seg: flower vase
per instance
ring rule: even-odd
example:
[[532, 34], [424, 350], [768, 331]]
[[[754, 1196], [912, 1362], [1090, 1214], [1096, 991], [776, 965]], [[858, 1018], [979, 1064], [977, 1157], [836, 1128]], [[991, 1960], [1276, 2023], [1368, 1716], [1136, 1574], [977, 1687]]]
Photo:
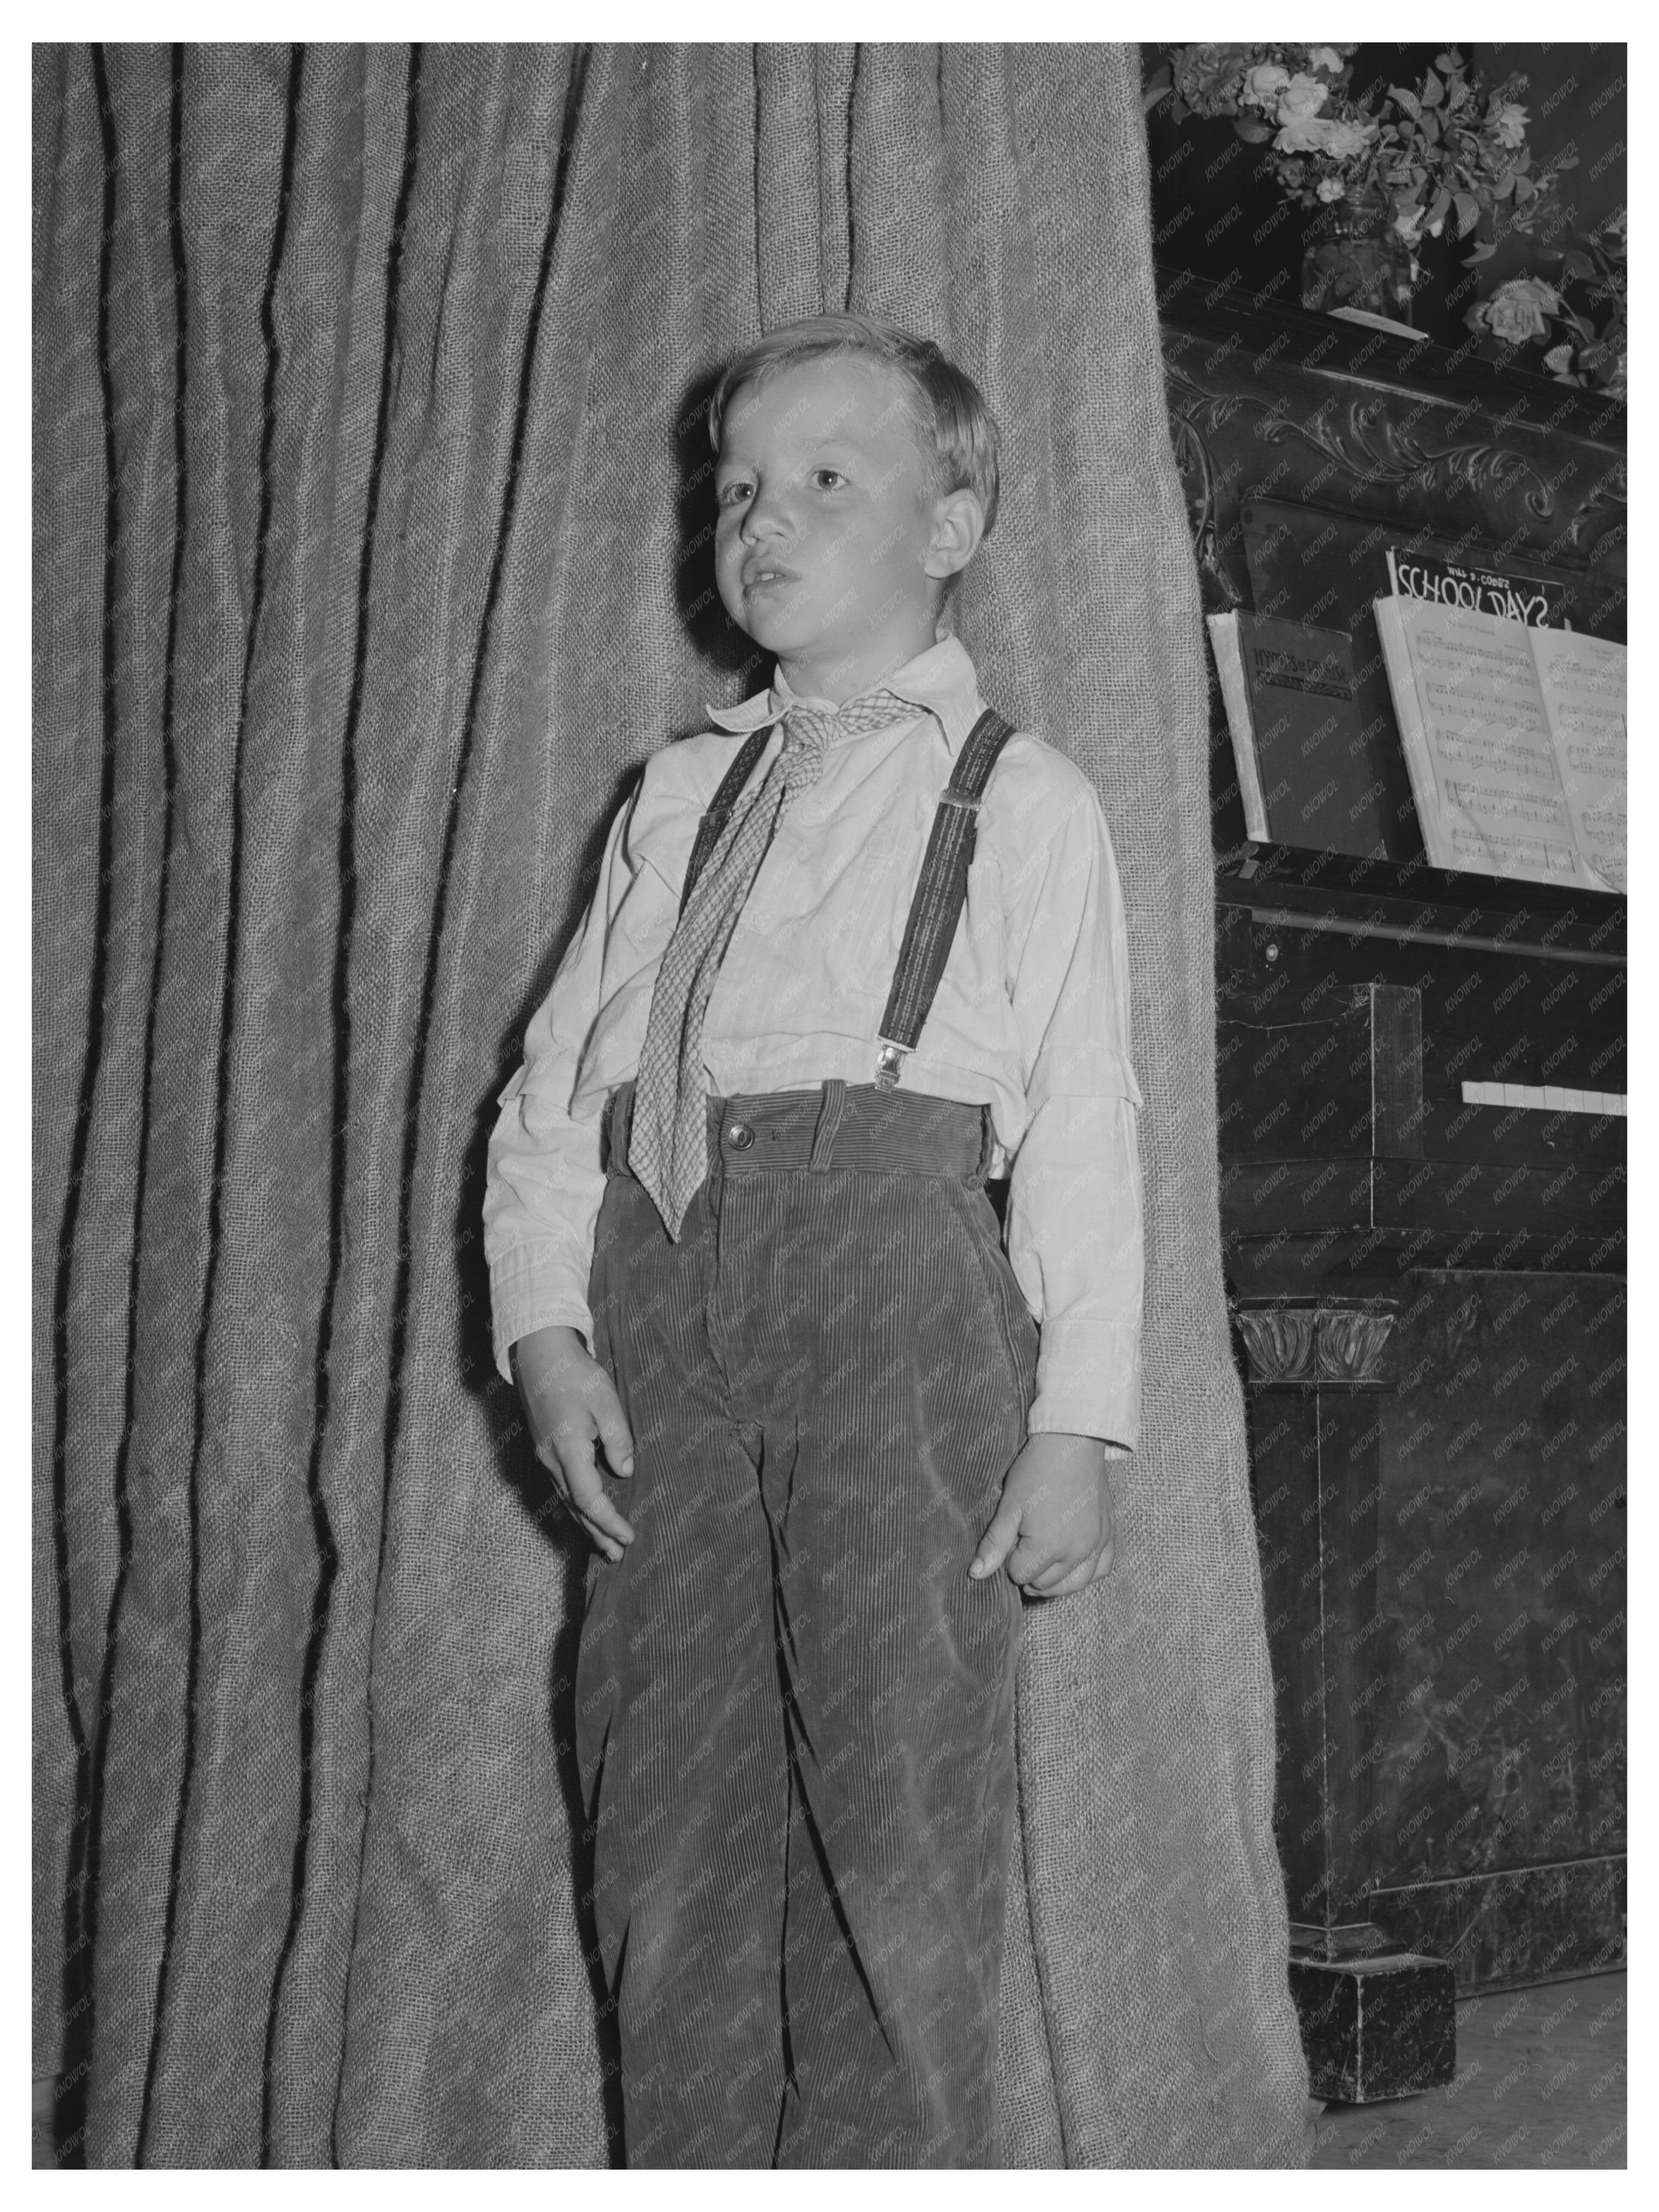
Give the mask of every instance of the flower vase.
[[1322, 312], [1347, 308], [1408, 325], [1412, 318], [1411, 250], [1393, 226], [1389, 203], [1385, 200], [1336, 202], [1309, 227], [1302, 264], [1302, 303], [1305, 308]]

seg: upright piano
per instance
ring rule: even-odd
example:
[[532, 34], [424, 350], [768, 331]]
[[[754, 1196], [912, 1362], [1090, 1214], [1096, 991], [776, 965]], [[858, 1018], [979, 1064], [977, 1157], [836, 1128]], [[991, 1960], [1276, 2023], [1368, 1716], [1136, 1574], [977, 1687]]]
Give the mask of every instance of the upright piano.
[[1455, 1996], [1621, 1969], [1625, 1958], [1626, 901], [1618, 896], [1434, 869], [1425, 858], [1369, 609], [1389, 544], [1425, 542], [1475, 566], [1549, 580], [1573, 627], [1625, 638], [1624, 415], [1604, 397], [1476, 362], [1413, 337], [1206, 288], [1201, 279], [1158, 272], [1170, 410], [1207, 608], [1271, 612], [1350, 633], [1370, 752], [1358, 831], [1300, 845], [1248, 837], [1220, 690], [1212, 714], [1222, 1218], [1279, 1712], [1277, 1831], [1291, 1910], [1291, 1973], [1317, 2094], [1360, 2102], [1450, 2079]]

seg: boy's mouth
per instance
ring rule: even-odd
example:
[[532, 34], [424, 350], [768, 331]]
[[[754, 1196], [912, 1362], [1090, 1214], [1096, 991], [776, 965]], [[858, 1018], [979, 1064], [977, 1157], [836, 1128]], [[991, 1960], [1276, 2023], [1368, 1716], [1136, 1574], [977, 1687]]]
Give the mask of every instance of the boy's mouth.
[[756, 564], [744, 568], [741, 579], [744, 589], [747, 592], [768, 588], [795, 580], [793, 572], [775, 566]]

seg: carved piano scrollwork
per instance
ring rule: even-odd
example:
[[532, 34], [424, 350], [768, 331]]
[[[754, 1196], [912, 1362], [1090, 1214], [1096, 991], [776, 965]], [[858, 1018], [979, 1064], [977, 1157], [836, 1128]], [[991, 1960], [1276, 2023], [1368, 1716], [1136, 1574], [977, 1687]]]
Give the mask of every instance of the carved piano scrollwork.
[[1369, 1300], [1358, 1305], [1297, 1305], [1275, 1304], [1234, 1308], [1251, 1383], [1375, 1384], [1384, 1381], [1383, 1363], [1396, 1316], [1382, 1301]]
[[1313, 1380], [1315, 1311], [1311, 1309], [1270, 1308], [1257, 1310], [1240, 1310], [1237, 1316], [1250, 1370], [1249, 1380], [1260, 1382]]
[[1316, 1365], [1320, 1379], [1358, 1382], [1380, 1380], [1382, 1356], [1393, 1330], [1395, 1316], [1390, 1313], [1348, 1310], [1326, 1310], [1317, 1315], [1316, 1334]]
[[1226, 611], [1243, 605], [1243, 595], [1220, 559], [1214, 463], [1203, 437], [1194, 423], [1176, 407], [1170, 413], [1170, 433], [1178, 471], [1188, 504], [1189, 525], [1206, 611]]
[[1325, 502], [1404, 519], [1415, 510], [1449, 518], [1451, 503], [1459, 495], [1473, 504], [1487, 534], [1501, 540], [1513, 532], [1550, 527], [1553, 544], [1539, 550], [1583, 561], [1603, 538], [1611, 544], [1621, 532], [1628, 486], [1623, 457], [1608, 452], [1598, 475], [1543, 473], [1538, 455], [1501, 436], [1471, 440], [1435, 434], [1470, 411], [1426, 393], [1408, 407], [1382, 405], [1368, 392], [1333, 395], [1310, 410], [1293, 406], [1285, 394], [1209, 389], [1177, 361], [1166, 361], [1166, 380], [1176, 456], [1188, 497], [1200, 568], [1224, 605], [1239, 603], [1220, 562], [1215, 494], [1217, 469], [1206, 440], [1241, 410], [1255, 417], [1254, 436], [1264, 445], [1298, 444], [1323, 462], [1334, 480], [1322, 495]]

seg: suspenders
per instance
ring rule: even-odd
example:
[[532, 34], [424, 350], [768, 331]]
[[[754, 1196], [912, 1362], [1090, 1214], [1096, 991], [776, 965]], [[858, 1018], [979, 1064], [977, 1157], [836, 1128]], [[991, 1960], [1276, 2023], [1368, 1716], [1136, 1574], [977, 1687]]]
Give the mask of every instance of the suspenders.
[[975, 817], [992, 769], [1013, 727], [993, 709], [987, 708], [969, 732], [935, 814], [921, 874], [908, 917], [897, 967], [878, 1035], [877, 1087], [891, 1090], [897, 1083], [902, 1056], [915, 1048], [946, 963], [966, 899], [968, 873], [975, 843]]
[[[946, 964], [966, 898], [968, 873], [975, 843], [975, 817], [994, 766], [1013, 726], [988, 708], [970, 731], [936, 811], [920, 877], [908, 916], [896, 969], [878, 1034], [877, 1088], [896, 1087], [902, 1055], [915, 1049]], [[688, 866], [680, 906], [681, 913], [775, 726], [766, 724], [751, 733], [732, 762], [701, 821]]]
[[696, 884], [775, 724], [764, 724], [752, 732], [728, 768], [699, 824], [687, 869], [678, 911], [683, 915]]

